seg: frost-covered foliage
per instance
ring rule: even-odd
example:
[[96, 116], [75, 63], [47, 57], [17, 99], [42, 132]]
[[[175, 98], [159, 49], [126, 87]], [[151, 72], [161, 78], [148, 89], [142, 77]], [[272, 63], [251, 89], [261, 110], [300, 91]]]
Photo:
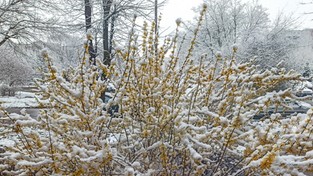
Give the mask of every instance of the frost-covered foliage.
[[[200, 55], [204, 52], [210, 53], [211, 58], [215, 58], [214, 54], [218, 51], [222, 52], [225, 55], [230, 55], [232, 46], [235, 45], [239, 48], [238, 54], [241, 60], [250, 60], [251, 58], [255, 58], [256, 64], [261, 66], [263, 68], [269, 68], [282, 61], [286, 61], [285, 66], [288, 68], [294, 68], [288, 65], [289, 56], [294, 49], [295, 42], [287, 38], [287, 31], [292, 28], [294, 22], [292, 18], [284, 18], [283, 14], [280, 14], [276, 20], [272, 22], [270, 21], [268, 12], [258, 1], [252, 0], [248, 1], [238, 0], [205, 0], [209, 9], [205, 13], [203, 25], [199, 29], [199, 40], [197, 40], [197, 45], [199, 46], [195, 51], [195, 55]], [[184, 27], [186, 29], [185, 36], [182, 40], [189, 41], [191, 40], [195, 27], [196, 20], [192, 21]], [[182, 44], [183, 48], [188, 48], [188, 41]], [[196, 11], [201, 11], [200, 5]], [[183, 51], [182, 54], [186, 54]]]
[[0, 83], [0, 95], [3, 96], [14, 96], [16, 92], [17, 88], [18, 87], [12, 87], [6, 84], [2, 83]]
[[0, 3], [0, 46], [6, 43], [8, 43], [12, 45], [16, 45], [18, 43], [26, 43], [31, 41], [40, 39], [42, 37], [42, 33], [47, 31], [48, 26], [52, 28], [51, 26], [56, 24], [57, 20], [54, 19], [52, 15], [51, 17], [47, 12], [53, 9], [51, 5], [51, 1], [41, 0], [42, 1], [32, 0], [26, 0], [28, 1], [20, 0], [1, 0]]
[[[106, 172], [112, 159], [112, 152], [107, 140], [109, 134], [106, 128], [106, 123], [109, 117], [103, 109], [104, 105], [99, 97], [106, 87], [106, 83], [100, 80], [100, 72], [96, 70], [95, 66], [89, 65], [87, 55], [83, 57], [77, 71], [69, 72], [65, 79], [63, 72], [58, 73], [52, 64], [48, 54], [44, 51], [42, 54], [47, 64], [47, 72], [43, 80], [37, 80], [38, 87], [42, 93], [40, 96], [41, 107], [44, 109], [38, 119], [34, 119], [24, 112], [20, 115], [15, 114], [4, 117], [11, 120], [12, 124], [4, 124], [6, 129], [2, 131], [2, 135], [10, 136], [11, 132], [15, 132], [17, 138], [12, 139], [17, 141], [12, 148], [7, 148], [1, 159], [0, 163], [5, 164], [1, 166], [2, 174], [11, 174], [16, 175], [28, 174], [47, 175], [60, 173], [63, 175], [86, 173], [95, 173], [102, 174]], [[15, 168], [10, 167], [13, 164]]]
[[32, 76], [33, 70], [27, 62], [16, 54], [14, 53], [12, 48], [6, 45], [2, 45], [0, 49], [1, 54], [2, 53], [0, 61], [0, 83], [3, 83], [8, 85], [9, 86], [14, 86], [24, 84], [31, 80]]
[[[271, 87], [285, 81], [300, 80], [300, 75], [280, 69], [258, 71], [252, 63], [237, 63], [236, 58], [237, 48], [233, 47], [233, 56], [225, 57], [218, 53], [214, 60], [208, 60], [205, 54], [200, 59], [199, 65], [193, 62], [192, 52], [195, 46], [197, 30], [185, 57], [177, 58], [177, 35], [172, 40], [168, 39], [157, 50], [153, 47], [159, 39], [154, 36], [154, 23], [150, 31], [145, 23], [141, 40], [137, 38], [133, 30], [130, 35], [128, 45], [118, 50], [110, 67], [105, 66], [98, 60], [96, 65], [89, 65], [88, 46], [86, 46], [86, 54], [78, 68], [69, 72], [66, 79], [54, 68], [47, 53], [43, 53], [48, 69], [45, 79], [37, 82], [42, 92], [42, 99], [48, 100], [38, 119], [33, 119], [23, 111], [22, 115], [8, 114], [1, 119], [11, 120], [11, 123], [1, 124], [4, 129], [0, 135], [13, 136], [14, 145], [5, 146], [5, 152], [0, 154], [0, 173], [11, 175], [207, 175], [238, 175], [242, 174], [261, 175], [282, 175], [286, 173], [293, 175], [304, 175], [312, 171], [313, 156], [312, 151], [312, 109], [305, 115], [298, 115], [291, 118], [282, 119], [280, 114], [274, 114], [268, 119], [261, 121], [254, 121], [255, 115], [265, 111], [270, 105], [280, 105], [284, 97], [293, 97], [290, 90], [268, 93]], [[100, 100], [109, 82], [113, 82], [116, 88], [114, 96], [106, 105]], [[119, 104], [119, 113], [113, 117], [104, 110]], [[198, 22], [202, 21], [206, 5]]]

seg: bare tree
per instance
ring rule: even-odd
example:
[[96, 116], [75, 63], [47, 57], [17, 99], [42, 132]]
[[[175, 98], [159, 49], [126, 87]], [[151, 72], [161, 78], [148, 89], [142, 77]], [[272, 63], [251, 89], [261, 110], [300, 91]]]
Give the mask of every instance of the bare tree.
[[[232, 52], [233, 45], [237, 45], [239, 47], [238, 54], [242, 60], [256, 58], [256, 64], [259, 64], [263, 67], [270, 67], [277, 64], [284, 59], [286, 60], [293, 47], [292, 41], [285, 37], [286, 32], [294, 26], [296, 20], [293, 18], [288, 18], [284, 17], [284, 14], [280, 14], [272, 23], [269, 19], [269, 16], [265, 8], [256, 1], [250, 1], [249, 3], [245, 3], [241, 0], [207, 0], [206, 2], [208, 7], [203, 24], [199, 30], [199, 39], [197, 43], [199, 47], [196, 53], [201, 54], [210, 52], [211, 58], [215, 57], [216, 52], [221, 51], [222, 53], [230, 55]], [[194, 31], [192, 23], [186, 27], [187, 31]], [[191, 32], [186, 36], [192, 36]]]
[[[66, 26], [73, 29], [79, 30], [79, 21], [80, 17], [76, 15], [77, 11], [83, 12], [85, 14], [85, 18], [84, 22], [80, 20], [81, 24], [80, 26], [83, 26], [87, 29], [94, 34], [94, 51], [96, 55], [101, 57], [106, 65], [110, 65], [112, 51], [114, 48], [113, 44], [113, 40], [118, 43], [120, 41], [125, 42], [127, 38], [127, 34], [134, 15], [151, 20], [153, 20], [153, 17], [157, 18], [157, 11], [154, 11], [165, 4], [165, 0], [160, 1], [150, 0], [136, 0], [132, 1], [126, 0], [96, 0], [92, 1], [88, 0], [85, 0], [83, 5], [78, 1], [68, 0], [61, 3], [66, 3], [74, 8], [68, 8], [65, 4], [63, 5], [66, 9], [62, 15], [67, 15], [71, 18], [75, 17], [78, 19], [72, 22], [68, 21], [62, 23]], [[84, 6], [84, 10], [79, 9], [79, 8]], [[157, 6], [154, 4], [157, 3]]]
[[23, 84], [27, 82], [31, 79], [33, 71], [31, 67], [27, 63], [26, 61], [19, 58], [19, 56], [14, 53], [10, 47], [6, 45], [2, 45], [0, 52], [2, 53], [0, 61], [0, 83], [4, 83], [10, 86]]
[[50, 2], [44, 0], [40, 1], [32, 0], [2, 0], [0, 3], [0, 46], [7, 42], [16, 43], [24, 43], [33, 41], [39, 39], [43, 31], [47, 31], [47, 28], [52, 28], [53, 25], [57, 23], [55, 19], [43, 15], [47, 8], [52, 8]]

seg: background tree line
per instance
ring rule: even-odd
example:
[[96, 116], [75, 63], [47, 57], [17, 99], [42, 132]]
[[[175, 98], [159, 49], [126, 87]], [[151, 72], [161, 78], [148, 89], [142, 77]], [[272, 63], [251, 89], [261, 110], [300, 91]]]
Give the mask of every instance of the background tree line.
[[[86, 32], [92, 36], [91, 43], [92, 57], [100, 57], [106, 65], [110, 64], [115, 45], [114, 43], [124, 42], [128, 37], [128, 31], [124, 29], [129, 29], [134, 15], [146, 20], [151, 20], [155, 18], [155, 9], [161, 7], [165, 4], [166, 0], [137, 0], [133, 1], [123, 0], [84, 0], [79, 1], [73, 0], [40, 1], [32, 0], [27, 1], [21, 0], [5, 0], [0, 2], [0, 49], [9, 51], [15, 55], [5, 55], [6, 59], [11, 59], [16, 63], [26, 59], [30, 63], [30, 67], [36, 68], [42, 64], [39, 58], [40, 50], [46, 48], [50, 50], [59, 66], [63, 68], [77, 64], [79, 61], [78, 57], [82, 52], [83, 43]], [[20, 74], [12, 69], [8, 71], [14, 74]], [[2, 62], [1, 67], [6, 67], [6, 62]], [[5, 73], [9, 70], [0, 69]]]
[[[114, 56], [116, 46], [125, 43], [129, 37], [126, 29], [130, 29], [134, 15], [143, 20], [154, 21], [156, 29], [159, 27], [158, 20], [162, 6], [166, 3], [166, 0], [86, 0], [82, 1], [68, 0], [63, 1], [57, 0], [53, 1], [19, 0], [2, 0], [0, 6], [0, 50], [9, 50], [13, 54], [2, 56], [18, 62], [25, 59], [33, 71], [42, 64], [39, 53], [44, 48], [48, 48], [58, 66], [63, 69], [77, 64], [79, 56], [82, 52], [83, 43], [86, 32], [92, 36], [89, 41], [92, 58], [96, 57], [100, 58], [108, 66]], [[252, 59], [264, 69], [280, 63], [287, 68], [293, 67], [288, 61], [290, 57], [290, 53], [295, 45], [294, 41], [288, 37], [288, 33], [295, 25], [296, 20], [281, 14], [271, 23], [267, 10], [255, 0], [244, 2], [240, 0], [205, 0], [204, 2], [209, 6], [204, 18], [204, 24], [199, 30], [200, 39], [197, 43], [198, 49], [194, 52], [194, 56], [209, 52], [212, 59], [217, 52], [231, 53], [230, 49], [234, 44], [240, 48], [239, 59], [248, 60]], [[196, 24], [192, 21], [184, 23], [181, 38], [180, 48], [187, 47], [191, 40]], [[142, 26], [138, 22], [136, 28], [141, 30]], [[2, 62], [1, 67], [6, 67], [6, 62]], [[20, 74], [12, 69], [11, 73]], [[8, 69], [1, 69], [4, 73]], [[200, 7], [194, 11], [199, 11]]]

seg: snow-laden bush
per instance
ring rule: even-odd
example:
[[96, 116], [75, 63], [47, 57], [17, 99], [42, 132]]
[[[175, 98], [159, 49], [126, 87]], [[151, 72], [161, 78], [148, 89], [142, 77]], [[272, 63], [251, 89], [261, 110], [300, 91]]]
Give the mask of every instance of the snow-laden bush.
[[0, 82], [2, 82], [10, 86], [11, 87], [15, 87], [20, 86], [29, 82], [32, 80], [33, 76], [33, 70], [30, 66], [28, 62], [25, 61], [25, 60], [14, 53], [14, 49], [9, 46], [3, 45], [0, 48], [0, 52], [2, 53], [0, 61]]
[[10, 87], [6, 84], [0, 83], [0, 90], [1, 96], [5, 96], [9, 88]]
[[[280, 114], [273, 114], [267, 120], [259, 121], [252, 119], [258, 114], [265, 111], [270, 105], [280, 105], [285, 97], [294, 97], [290, 90], [268, 93], [271, 87], [286, 81], [299, 80], [298, 74], [275, 68], [261, 72], [251, 63], [236, 63], [237, 48], [233, 47], [233, 56], [229, 58], [217, 53], [215, 60], [207, 60], [206, 54], [199, 58], [192, 58], [192, 52], [196, 42], [197, 30], [185, 58], [177, 58], [177, 35], [172, 40], [168, 39], [157, 50], [153, 47], [159, 39], [154, 36], [154, 23], [149, 31], [145, 23], [142, 38], [138, 39], [133, 30], [125, 48], [117, 49], [116, 58], [109, 67], [104, 65], [97, 59], [97, 65], [89, 65], [88, 46], [79, 66], [67, 75], [67, 81], [54, 67], [47, 53], [43, 53], [48, 69], [45, 79], [36, 81], [42, 93], [42, 99], [48, 100], [38, 119], [33, 119], [23, 111], [22, 115], [8, 114], [0, 119], [9, 119], [12, 123], [1, 124], [5, 129], [0, 135], [13, 136], [14, 145], [5, 146], [5, 152], [0, 154], [0, 173], [10, 175], [244, 175], [304, 175], [313, 171], [312, 130], [312, 109], [305, 115], [297, 115], [290, 118], [282, 119]], [[113, 82], [116, 88], [114, 96], [106, 105], [99, 99], [108, 86], [108, 82]], [[112, 116], [104, 110], [119, 104], [119, 116]], [[194, 64], [193, 59], [199, 59], [199, 64]], [[177, 61], [182, 60], [181, 64]]]
[[0, 95], [3, 96], [15, 96], [15, 94], [18, 89], [17, 87], [11, 86], [8, 85], [4, 83], [0, 83]]

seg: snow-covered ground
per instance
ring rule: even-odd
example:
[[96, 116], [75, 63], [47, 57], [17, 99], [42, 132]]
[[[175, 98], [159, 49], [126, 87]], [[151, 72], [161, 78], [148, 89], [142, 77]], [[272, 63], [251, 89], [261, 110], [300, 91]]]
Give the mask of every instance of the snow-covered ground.
[[0, 102], [2, 107], [7, 108], [33, 108], [38, 107], [38, 103], [35, 98], [35, 93], [29, 92], [18, 92], [17, 91], [16, 96], [10, 97], [8, 96], [0, 97]]
[[[35, 98], [35, 93], [29, 92], [17, 92], [15, 96], [11, 97], [8, 96], [0, 97], [0, 102], [2, 107], [7, 108], [16, 109], [14, 110], [19, 111], [24, 108], [34, 108], [38, 107], [38, 103]], [[7, 137], [0, 137], [0, 147], [14, 145], [14, 142], [11, 137], [5, 136]], [[0, 131], [2, 131], [1, 128]]]

